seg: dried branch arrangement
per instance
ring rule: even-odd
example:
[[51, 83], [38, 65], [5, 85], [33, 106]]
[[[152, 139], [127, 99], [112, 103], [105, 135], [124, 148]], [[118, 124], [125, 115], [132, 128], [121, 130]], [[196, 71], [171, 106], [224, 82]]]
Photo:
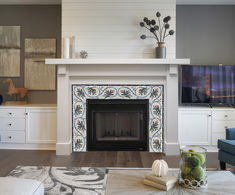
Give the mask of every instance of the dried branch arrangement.
[[172, 19], [170, 18], [172, 17], [168, 16], [164, 18], [163, 19], [163, 25], [161, 21], [161, 16], [160, 12], [157, 12], [156, 15], [157, 19], [157, 23], [155, 19], [150, 20], [146, 17], [144, 17], [143, 22], [140, 22], [140, 26], [145, 28], [149, 30], [153, 35], [154, 36], [147, 36], [144, 34], [143, 33], [140, 37], [141, 39], [152, 38], [153, 38], [157, 40], [157, 43], [164, 43], [166, 37], [173, 35], [176, 32], [173, 30], [169, 30], [170, 28], [170, 26], [168, 22]]

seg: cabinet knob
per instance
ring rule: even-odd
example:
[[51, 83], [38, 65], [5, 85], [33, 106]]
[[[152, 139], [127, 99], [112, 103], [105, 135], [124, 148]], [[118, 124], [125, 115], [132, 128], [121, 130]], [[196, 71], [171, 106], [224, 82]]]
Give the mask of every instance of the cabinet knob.
[[12, 123], [8, 124], [10, 126], [13, 124], [10, 124]]
[[10, 139], [13, 137], [9, 136], [7, 137]]
[[207, 115], [210, 117], [211, 117], [211, 115]]
[[9, 114], [10, 115], [12, 115], [11, 111]]
[[225, 115], [225, 117], [228, 117], [228, 115]]
[[28, 113], [25, 113], [25, 115], [28, 115]]

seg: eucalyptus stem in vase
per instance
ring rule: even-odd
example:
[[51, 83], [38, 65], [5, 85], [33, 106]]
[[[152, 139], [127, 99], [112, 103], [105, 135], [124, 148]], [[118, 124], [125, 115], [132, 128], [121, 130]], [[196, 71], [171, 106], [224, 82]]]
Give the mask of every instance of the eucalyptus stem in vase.
[[174, 35], [175, 31], [174, 30], [170, 30], [170, 26], [169, 22], [171, 19], [171, 17], [170, 16], [164, 17], [162, 23], [161, 20], [161, 16], [160, 12], [156, 12], [157, 22], [154, 19], [150, 20], [146, 17], [144, 17], [143, 22], [140, 22], [140, 26], [149, 30], [152, 34], [151, 36], [146, 36], [148, 35], [142, 34], [140, 37], [141, 39], [152, 38], [156, 39], [158, 46], [157, 48], [156, 46], [156, 58], [166, 58], [166, 54], [165, 39], [166, 38], [169, 36]]

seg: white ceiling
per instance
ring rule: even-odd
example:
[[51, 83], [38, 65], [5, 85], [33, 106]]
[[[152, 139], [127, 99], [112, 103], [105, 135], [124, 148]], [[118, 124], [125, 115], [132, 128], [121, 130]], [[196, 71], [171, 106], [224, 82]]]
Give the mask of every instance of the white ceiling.
[[[177, 5], [178, 4], [187, 5], [222, 5], [235, 5], [235, 0], [176, 0]], [[61, 1], [63, 0], [0, 0], [0, 4], [4, 5], [8, 5], [19, 4], [17, 5], [26, 4], [30, 5], [45, 4], [61, 4]]]
[[37, 5], [42, 4], [43, 6], [43, 4], [47, 5], [52, 4], [61, 4], [61, 0], [0, 0], [0, 4], [5, 5], [25, 5], [23, 4], [32, 5]]

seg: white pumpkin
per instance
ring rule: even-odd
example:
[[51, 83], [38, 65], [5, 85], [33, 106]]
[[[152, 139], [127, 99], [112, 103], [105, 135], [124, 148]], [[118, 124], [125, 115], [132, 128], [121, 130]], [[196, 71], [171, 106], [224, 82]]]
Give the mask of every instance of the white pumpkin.
[[165, 176], [167, 174], [168, 170], [168, 163], [167, 165], [166, 161], [162, 160], [155, 160], [152, 165], [152, 170], [153, 174], [159, 177]]

